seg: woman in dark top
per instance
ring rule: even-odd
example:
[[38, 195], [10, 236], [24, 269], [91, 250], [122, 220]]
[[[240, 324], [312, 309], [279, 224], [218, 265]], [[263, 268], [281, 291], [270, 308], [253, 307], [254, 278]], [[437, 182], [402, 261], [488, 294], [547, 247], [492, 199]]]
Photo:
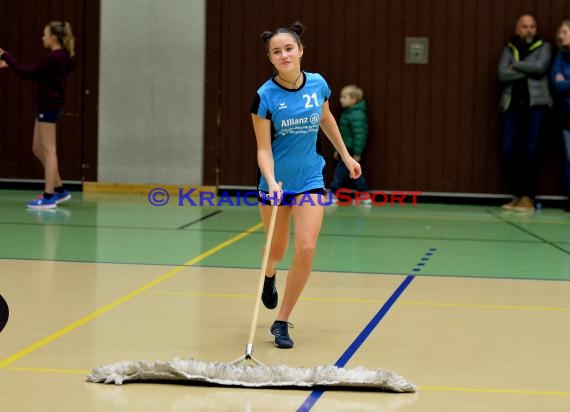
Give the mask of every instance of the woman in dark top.
[[27, 207], [36, 209], [55, 208], [57, 204], [70, 199], [72, 195], [64, 188], [58, 169], [58, 163], [56, 151], [56, 122], [61, 114], [65, 100], [66, 76], [72, 69], [72, 58], [74, 54], [74, 39], [70, 24], [66, 22], [53, 21], [49, 23], [44, 29], [42, 40], [44, 47], [51, 51], [38, 63], [30, 66], [21, 65], [12, 55], [0, 48], [0, 68], [9, 68], [22, 78], [37, 82], [36, 106], [37, 112], [34, 130], [33, 143], [33, 153], [42, 163], [45, 173], [45, 188], [44, 193], [31, 202], [27, 203]]
[[570, 19], [563, 21], [557, 32], [557, 38], [560, 49], [553, 62], [551, 72], [551, 81], [555, 91], [557, 100], [557, 111], [559, 115], [564, 143], [565, 149], [565, 190], [567, 198], [564, 208], [565, 211], [570, 212]]

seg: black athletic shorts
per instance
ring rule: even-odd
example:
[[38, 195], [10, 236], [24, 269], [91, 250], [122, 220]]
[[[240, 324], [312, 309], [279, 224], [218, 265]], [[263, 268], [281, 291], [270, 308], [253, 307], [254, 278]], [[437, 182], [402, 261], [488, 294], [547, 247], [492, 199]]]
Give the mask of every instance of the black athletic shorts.
[[63, 111], [62, 109], [57, 109], [59, 110], [54, 110], [40, 111], [38, 110], [36, 118], [37, 117], [38, 122], [52, 123], [56, 123], [56, 122], [61, 115]]

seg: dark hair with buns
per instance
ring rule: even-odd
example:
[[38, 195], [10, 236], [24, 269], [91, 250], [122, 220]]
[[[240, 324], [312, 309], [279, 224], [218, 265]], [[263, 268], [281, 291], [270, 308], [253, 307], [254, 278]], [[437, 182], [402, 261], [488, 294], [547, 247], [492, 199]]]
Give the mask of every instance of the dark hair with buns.
[[276, 35], [284, 33], [291, 34], [295, 39], [299, 47], [302, 47], [302, 43], [301, 36], [304, 31], [304, 27], [301, 23], [297, 21], [288, 27], [281, 27], [274, 31], [264, 31], [261, 35], [261, 39], [265, 46], [266, 50], [268, 50], [269, 43], [271, 38]]

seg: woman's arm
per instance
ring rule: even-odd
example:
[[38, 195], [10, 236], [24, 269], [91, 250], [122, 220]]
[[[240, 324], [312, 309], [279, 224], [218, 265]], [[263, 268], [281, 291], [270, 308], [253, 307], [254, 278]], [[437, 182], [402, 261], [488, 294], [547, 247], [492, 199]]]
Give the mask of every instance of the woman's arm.
[[4, 61], [4, 57], [6, 52], [1, 48], [0, 49], [0, 68], [7, 68], [8, 66], [6, 62]]
[[282, 192], [275, 178], [274, 169], [274, 161], [271, 144], [271, 136], [270, 132], [271, 128], [271, 124], [270, 120], [266, 119], [252, 113], [252, 120], [257, 143], [257, 159], [258, 165], [263, 175], [268, 183], [270, 195], [277, 192], [277, 198], [281, 200]]
[[552, 65], [550, 75], [550, 79], [551, 83], [557, 92], [564, 94], [570, 92], [570, 79], [565, 78], [563, 74], [563, 62], [560, 54], [557, 54]]
[[570, 79], [567, 79], [563, 80], [559, 80], [553, 83], [556, 90], [560, 93], [561, 93], [565, 94], [570, 92]]
[[320, 126], [339, 154], [350, 173], [350, 177], [354, 179], [360, 177], [361, 173], [360, 164], [353, 159], [348, 152], [344, 143], [335, 119], [330, 110], [328, 101], [324, 101], [322, 108], [322, 114], [320, 124]]
[[17, 74], [21, 77], [28, 80], [38, 80], [49, 67], [50, 63], [50, 59], [47, 57], [42, 58], [39, 63], [29, 66], [25, 66], [21, 64], [12, 56], [8, 53], [1, 49], [0, 50], [0, 58], [4, 60], [8, 66]]

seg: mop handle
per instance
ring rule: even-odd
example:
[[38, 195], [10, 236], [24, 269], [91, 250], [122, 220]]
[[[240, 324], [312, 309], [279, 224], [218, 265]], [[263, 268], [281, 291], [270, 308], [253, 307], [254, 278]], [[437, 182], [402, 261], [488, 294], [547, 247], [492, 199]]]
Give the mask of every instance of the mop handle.
[[[265, 276], [269, 258], [270, 248], [272, 241], [278, 208], [279, 208], [278, 204], [274, 204], [272, 207], [272, 211], [268, 231], [260, 275], [258, 288], [256, 296], [256, 300], [248, 342], [246, 349], [246, 355], [251, 356], [256, 329], [257, 325], [262, 293], [263, 289]], [[278, 183], [281, 189], [282, 183]]]

